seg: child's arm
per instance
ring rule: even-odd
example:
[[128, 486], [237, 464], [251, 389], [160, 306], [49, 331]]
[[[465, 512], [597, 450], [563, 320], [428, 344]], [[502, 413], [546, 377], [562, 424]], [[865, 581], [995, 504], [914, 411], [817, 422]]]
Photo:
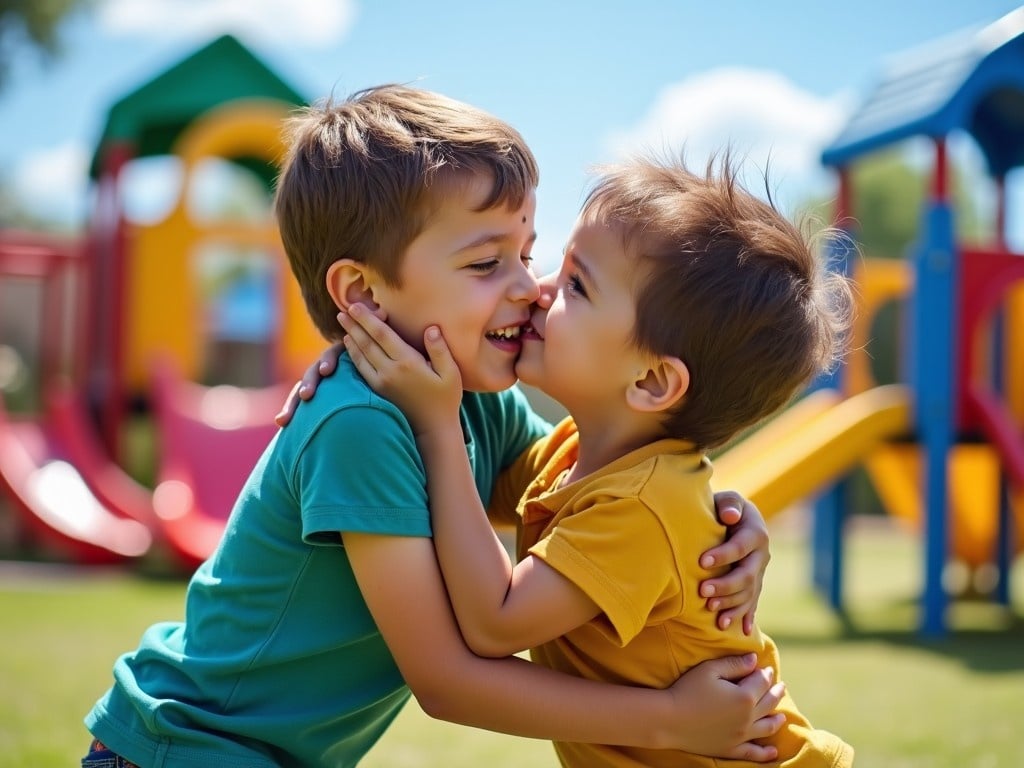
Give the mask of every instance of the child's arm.
[[477, 727], [534, 738], [677, 749], [721, 757], [765, 761], [774, 759], [776, 750], [752, 742], [778, 731], [785, 716], [772, 713], [783, 695], [783, 685], [773, 683], [765, 670], [755, 670], [754, 655], [718, 659], [697, 665], [667, 690], [657, 690], [600, 683], [559, 673], [517, 658], [483, 659], [466, 649], [453, 618], [430, 539], [346, 533], [342, 536], [354, 572], [368, 606], [409, 687], [430, 716]]
[[436, 327], [426, 331], [425, 342], [432, 368], [416, 351], [401, 342], [382, 335], [382, 345], [358, 345], [359, 329], [347, 337], [350, 356], [369, 384], [401, 408], [412, 425], [427, 474], [434, 544], [444, 580], [461, 632], [471, 650], [483, 656], [499, 658], [535, 647], [577, 628], [602, 612], [598, 605], [575, 584], [531, 554], [514, 565], [490, 525], [476, 489], [459, 418], [459, 406], [462, 394], [460, 374]]

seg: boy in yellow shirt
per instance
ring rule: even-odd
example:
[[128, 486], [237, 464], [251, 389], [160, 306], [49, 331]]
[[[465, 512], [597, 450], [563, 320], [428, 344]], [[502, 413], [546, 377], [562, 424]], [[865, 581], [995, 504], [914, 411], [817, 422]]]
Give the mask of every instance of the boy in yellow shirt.
[[[800, 232], [773, 207], [742, 190], [727, 159], [698, 177], [680, 163], [639, 160], [607, 169], [590, 192], [566, 248], [560, 272], [542, 280], [542, 298], [520, 335], [523, 343], [515, 374], [564, 404], [571, 416], [524, 453], [494, 491], [492, 508], [519, 498], [518, 563], [512, 564], [495, 536], [474, 490], [457, 413], [461, 378], [437, 327], [425, 330], [426, 361], [361, 304], [340, 315], [349, 354], [368, 383], [402, 408], [409, 418], [426, 465], [435, 548], [461, 632], [476, 653], [497, 658], [530, 647], [535, 662], [586, 678], [662, 688], [703, 659], [753, 651], [778, 674], [778, 649], [757, 627], [749, 636], [738, 626], [719, 632], [698, 595], [697, 554], [724, 535], [713, 508], [710, 461], [704, 453], [776, 411], [835, 358], [847, 323], [850, 295], [845, 279], [825, 270]], [[812, 727], [787, 694], [779, 708], [788, 721], [767, 743], [777, 747], [780, 766], [851, 766], [854, 750], [835, 735]], [[558, 742], [557, 753], [566, 767], [713, 765], [717, 760], [676, 751]]]

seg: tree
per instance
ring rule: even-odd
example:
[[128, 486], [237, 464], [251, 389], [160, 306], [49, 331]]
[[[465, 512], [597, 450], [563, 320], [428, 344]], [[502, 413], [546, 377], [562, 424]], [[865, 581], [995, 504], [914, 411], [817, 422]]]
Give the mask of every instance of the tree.
[[[930, 168], [926, 171], [911, 165], [900, 150], [896, 149], [859, 160], [852, 168], [854, 234], [862, 254], [867, 257], [900, 259], [907, 257], [920, 229], [925, 197], [928, 191]], [[982, 228], [977, 197], [972, 193], [981, 182], [964, 167], [953, 166], [951, 176], [953, 187], [953, 205], [959, 242], [979, 240]], [[807, 205], [820, 220], [831, 222], [833, 218], [833, 201], [815, 200]]]
[[59, 25], [73, 11], [91, 4], [92, 0], [0, 0], [0, 89], [5, 84], [11, 59], [18, 50], [29, 47], [41, 52], [45, 58], [51, 58], [59, 53]]

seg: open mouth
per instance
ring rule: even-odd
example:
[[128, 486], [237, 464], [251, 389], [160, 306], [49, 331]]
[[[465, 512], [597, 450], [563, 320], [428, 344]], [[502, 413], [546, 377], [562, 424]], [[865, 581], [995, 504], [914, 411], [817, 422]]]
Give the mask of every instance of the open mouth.
[[542, 341], [543, 337], [535, 328], [531, 322], [527, 322], [525, 325], [521, 326], [519, 336], [520, 340], [535, 340]]
[[514, 325], [501, 328], [486, 332], [486, 337], [493, 340], [504, 341], [511, 341], [516, 340], [520, 337], [521, 329], [521, 325]]

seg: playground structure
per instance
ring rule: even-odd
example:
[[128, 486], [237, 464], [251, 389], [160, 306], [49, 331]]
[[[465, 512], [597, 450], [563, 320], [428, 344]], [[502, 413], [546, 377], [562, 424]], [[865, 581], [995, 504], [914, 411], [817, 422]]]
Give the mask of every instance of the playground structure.
[[[862, 304], [845, 370], [753, 437], [727, 452], [716, 464], [722, 483], [744, 490], [767, 514], [825, 487], [815, 506], [814, 581], [837, 609], [842, 605], [842, 524], [848, 509], [846, 478], [852, 468], [863, 463], [888, 512], [914, 522], [922, 528], [925, 555], [921, 629], [928, 636], [945, 632], [948, 598], [942, 574], [954, 556], [973, 567], [995, 567], [997, 601], [1008, 604], [1008, 574], [1013, 557], [1024, 545], [1024, 282], [1024, 257], [1007, 247], [1006, 175], [1024, 162], [1024, 9], [1018, 9], [986, 28], [902, 58], [893, 65], [822, 157], [825, 166], [836, 169], [839, 183], [836, 223], [850, 238], [831, 241], [832, 256], [857, 282]], [[931, 180], [918, 239], [907, 262], [854, 257], [857, 219], [850, 170], [854, 161], [913, 137], [926, 137], [933, 145]], [[947, 140], [956, 131], [971, 137], [982, 155], [997, 195], [994, 234], [983, 247], [959, 242], [951, 202]], [[872, 379], [867, 351], [871, 325], [881, 306], [892, 301], [904, 302], [910, 322], [904, 334], [904, 384], [877, 386]]]
[[[282, 121], [304, 99], [231, 36], [223, 35], [118, 100], [109, 110], [91, 165], [97, 198], [86, 236], [70, 242], [15, 232], [0, 233], [0, 291], [16, 292], [35, 313], [35, 354], [42, 396], [36, 414], [0, 412], [0, 482], [30, 537], [60, 557], [87, 564], [132, 561], [159, 544], [187, 569], [211, 553], [241, 482], [274, 431], [273, 417], [289, 387], [324, 346], [307, 316], [298, 288], [290, 276], [270, 210], [270, 194], [283, 148]], [[168, 160], [179, 182], [171, 210], [154, 222], [130, 217], [127, 178], [140, 163], [153, 158]], [[133, 481], [118, 462], [126, 422], [140, 406], [155, 414], [157, 459], [154, 490]], [[259, 189], [260, 204], [233, 211], [230, 200], [212, 208], [202, 198], [202, 179], [212, 173]]]
[[[296, 378], [324, 345], [306, 314], [298, 286], [290, 275], [270, 209], [270, 193], [284, 147], [282, 120], [304, 100], [233, 37], [222, 36], [114, 103], [109, 112], [90, 168], [99, 190], [89, 238], [91, 297], [89, 335], [96, 346], [83, 375], [94, 406], [101, 414], [104, 440], [114, 451], [126, 409], [136, 399], [148, 400], [151, 386], [150, 363], [156, 353], [173, 363], [183, 377], [196, 381], [207, 380], [211, 367], [232, 350], [231, 344], [217, 344], [218, 337], [243, 332], [265, 325], [246, 368], [260, 371], [253, 385], [264, 386]], [[126, 216], [124, 171], [131, 161], [168, 155], [176, 159], [180, 177], [177, 197], [169, 213], [156, 223], [133, 222]], [[198, 179], [214, 160], [257, 183], [263, 190], [264, 208], [239, 217], [230, 211], [207, 211], [197, 197]], [[256, 288], [257, 306], [240, 321], [217, 323], [231, 308], [215, 300], [247, 284]]]

